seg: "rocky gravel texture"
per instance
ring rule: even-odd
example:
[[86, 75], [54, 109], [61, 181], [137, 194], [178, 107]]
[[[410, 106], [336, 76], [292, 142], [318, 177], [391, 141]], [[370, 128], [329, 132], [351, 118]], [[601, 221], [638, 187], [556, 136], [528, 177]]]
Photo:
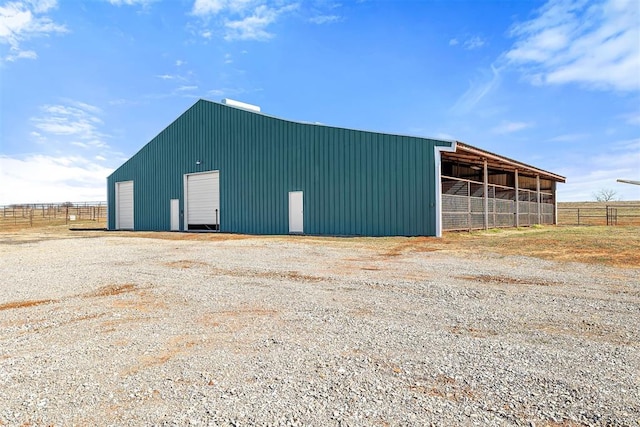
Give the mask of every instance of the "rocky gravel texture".
[[199, 241], [127, 237], [105, 233], [98, 237], [19, 242], [0, 238], [0, 425], [63, 426], [81, 425], [148, 426], [218, 425], [359, 426], [640, 426], [640, 270], [544, 261], [535, 258], [413, 250], [410, 239], [399, 239], [397, 251], [379, 250], [375, 239], [255, 238]]

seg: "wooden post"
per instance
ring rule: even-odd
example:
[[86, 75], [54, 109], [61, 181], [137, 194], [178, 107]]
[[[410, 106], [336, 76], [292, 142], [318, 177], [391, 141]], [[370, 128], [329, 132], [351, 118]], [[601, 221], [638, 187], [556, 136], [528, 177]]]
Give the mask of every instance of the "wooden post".
[[471, 183], [467, 181], [466, 183], [467, 189], [467, 195], [468, 215], [468, 226], [470, 232], [472, 229], [472, 224], [471, 203], [471, 192], [470, 187]]
[[483, 196], [484, 219], [484, 229], [487, 230], [489, 225], [488, 198], [488, 168], [487, 161], [488, 160], [484, 159], [483, 164], [483, 190], [484, 198]]
[[539, 175], [536, 175], [536, 194], [537, 214], [537, 224], [541, 224], [541, 205], [540, 184], [540, 179]]
[[516, 168], [514, 172], [515, 174], [515, 224], [514, 222], [515, 227], [519, 227], [519, 176], [518, 171]]

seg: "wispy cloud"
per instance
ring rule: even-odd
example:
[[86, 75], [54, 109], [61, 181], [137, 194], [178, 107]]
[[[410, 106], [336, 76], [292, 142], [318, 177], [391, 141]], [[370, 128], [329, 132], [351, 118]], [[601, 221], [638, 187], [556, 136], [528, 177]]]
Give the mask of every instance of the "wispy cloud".
[[275, 22], [281, 14], [297, 9], [298, 4], [291, 4], [278, 9], [262, 5], [256, 7], [252, 14], [239, 20], [228, 20], [225, 24], [226, 32], [224, 39], [228, 41], [235, 40], [268, 40], [275, 35], [267, 31], [267, 27]]
[[141, 6], [146, 8], [157, 0], [106, 0], [111, 4], [117, 6]]
[[622, 116], [623, 119], [627, 124], [632, 125], [640, 125], [640, 111], [634, 111], [636, 112], [629, 113]]
[[216, 33], [209, 28], [210, 21], [213, 20], [213, 26], [223, 28], [222, 34], [225, 40], [229, 41], [238, 40], [250, 40], [265, 41], [271, 39], [274, 35], [269, 29], [282, 15], [295, 10], [299, 7], [299, 3], [284, 3], [280, 1], [271, 2], [262, 0], [195, 0], [191, 14], [202, 19], [204, 27], [199, 32], [200, 36], [207, 39], [213, 38]]
[[37, 131], [31, 133], [41, 142], [47, 141], [51, 138], [62, 138], [71, 145], [84, 148], [104, 148], [109, 147], [105, 141], [106, 135], [100, 129], [103, 123], [98, 116], [101, 112], [99, 108], [89, 104], [77, 101], [68, 100], [63, 104], [41, 106], [41, 115], [31, 119]]
[[456, 102], [451, 109], [452, 113], [461, 114], [466, 113], [474, 109], [479, 102], [489, 93], [499, 85], [500, 81], [500, 70], [492, 65], [490, 69], [490, 73], [485, 71], [480, 79], [470, 82], [469, 88], [467, 90]]
[[486, 40], [481, 37], [477, 35], [475, 36], [466, 36], [461, 43], [461, 39], [457, 37], [449, 40], [449, 46], [456, 46], [461, 44], [464, 49], [468, 50], [472, 50], [480, 48], [486, 44]]
[[492, 127], [492, 132], [496, 134], [506, 134], [516, 132], [533, 126], [533, 123], [527, 122], [517, 122], [503, 121], [501, 124], [493, 128]]
[[575, 133], [571, 134], [565, 134], [554, 137], [549, 139], [548, 141], [553, 142], [571, 142], [583, 140], [589, 137], [589, 135], [588, 134], [580, 133]]
[[50, 17], [46, 16], [46, 12], [56, 7], [56, 0], [37, 0], [35, 1], [16, 1], [6, 3], [0, 7], [0, 44], [8, 45], [9, 49], [3, 56], [3, 60], [8, 62], [15, 61], [19, 59], [37, 59], [37, 54], [34, 50], [21, 48], [24, 43], [33, 38], [46, 36], [57, 33], [64, 33], [68, 31], [66, 26], [54, 22]]
[[308, 19], [309, 22], [321, 25], [322, 24], [327, 24], [336, 23], [342, 21], [342, 17], [338, 15], [318, 15]]
[[465, 41], [463, 45], [465, 49], [470, 50], [478, 49], [479, 48], [485, 45], [485, 40], [478, 36], [474, 36]]
[[519, 67], [526, 77], [534, 84], [556, 84], [577, 83], [592, 89], [627, 91], [640, 91], [640, 24], [640, 9], [636, 0], [607, 0], [596, 2], [588, 2], [581, 0], [551, 0], [537, 11], [537, 15], [534, 19], [514, 25], [509, 33], [517, 40], [505, 55], [507, 62]]

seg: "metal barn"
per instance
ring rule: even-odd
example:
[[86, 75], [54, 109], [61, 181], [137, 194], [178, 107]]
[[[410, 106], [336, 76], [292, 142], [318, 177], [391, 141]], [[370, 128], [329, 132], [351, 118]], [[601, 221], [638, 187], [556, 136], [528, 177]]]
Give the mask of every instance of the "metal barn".
[[555, 223], [555, 182], [565, 182], [563, 177], [458, 142], [356, 130], [286, 120], [260, 113], [256, 107], [224, 99], [222, 104], [200, 99], [190, 108], [107, 178], [108, 228], [114, 230], [218, 231], [257, 234], [281, 234], [298, 233], [323, 235], [413, 236], [417, 235], [438, 236], [445, 230]]

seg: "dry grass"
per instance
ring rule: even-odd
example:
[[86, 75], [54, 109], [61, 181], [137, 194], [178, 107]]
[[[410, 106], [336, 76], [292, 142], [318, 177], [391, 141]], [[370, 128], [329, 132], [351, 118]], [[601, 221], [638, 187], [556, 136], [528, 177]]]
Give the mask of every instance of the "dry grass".
[[[43, 222], [40, 226], [18, 230], [0, 228], [0, 243], [19, 243], [53, 239], [81, 237], [116, 236], [170, 240], [213, 241], [244, 240], [249, 239], [276, 242], [299, 243], [346, 248], [363, 248], [375, 251], [381, 260], [391, 260], [406, 252], [420, 252], [441, 251], [469, 253], [482, 253], [491, 252], [506, 255], [523, 255], [558, 261], [579, 262], [636, 268], [640, 267], [640, 226], [608, 226], [568, 227], [536, 226], [517, 229], [513, 228], [471, 232], [447, 232], [443, 238], [425, 237], [355, 237], [351, 238], [307, 236], [257, 236], [237, 234], [217, 233], [135, 232], [69, 231], [69, 225]], [[72, 223], [75, 228], [96, 228], [101, 222], [88, 220]], [[173, 261], [169, 266], [177, 268], [199, 267], [188, 260]], [[365, 265], [364, 269], [378, 270], [378, 266]], [[572, 206], [577, 204], [564, 203], [563, 206]], [[586, 202], [580, 205], [594, 204]], [[639, 202], [626, 202], [630, 204]]]
[[493, 252], [506, 255], [523, 255], [558, 261], [575, 262], [582, 262], [594, 264], [602, 264], [620, 267], [640, 268], [640, 227], [619, 227], [596, 226], [592, 227], [538, 227], [523, 229], [508, 229], [469, 233], [448, 233], [443, 240], [443, 244], [448, 245], [454, 250], [458, 250], [478, 252]]
[[607, 225], [607, 206], [614, 208], [617, 215], [617, 225], [632, 226], [640, 226], [640, 201], [612, 201], [608, 202], [562, 202], [558, 203], [558, 225]]
[[52, 218], [35, 215], [31, 218], [27, 217], [4, 217], [0, 215], [0, 232], [7, 232], [31, 230], [41, 230], [44, 228], [76, 228], [106, 228], [106, 218], [102, 218], [97, 220], [89, 220], [65, 221], [65, 217], [59, 218]]

